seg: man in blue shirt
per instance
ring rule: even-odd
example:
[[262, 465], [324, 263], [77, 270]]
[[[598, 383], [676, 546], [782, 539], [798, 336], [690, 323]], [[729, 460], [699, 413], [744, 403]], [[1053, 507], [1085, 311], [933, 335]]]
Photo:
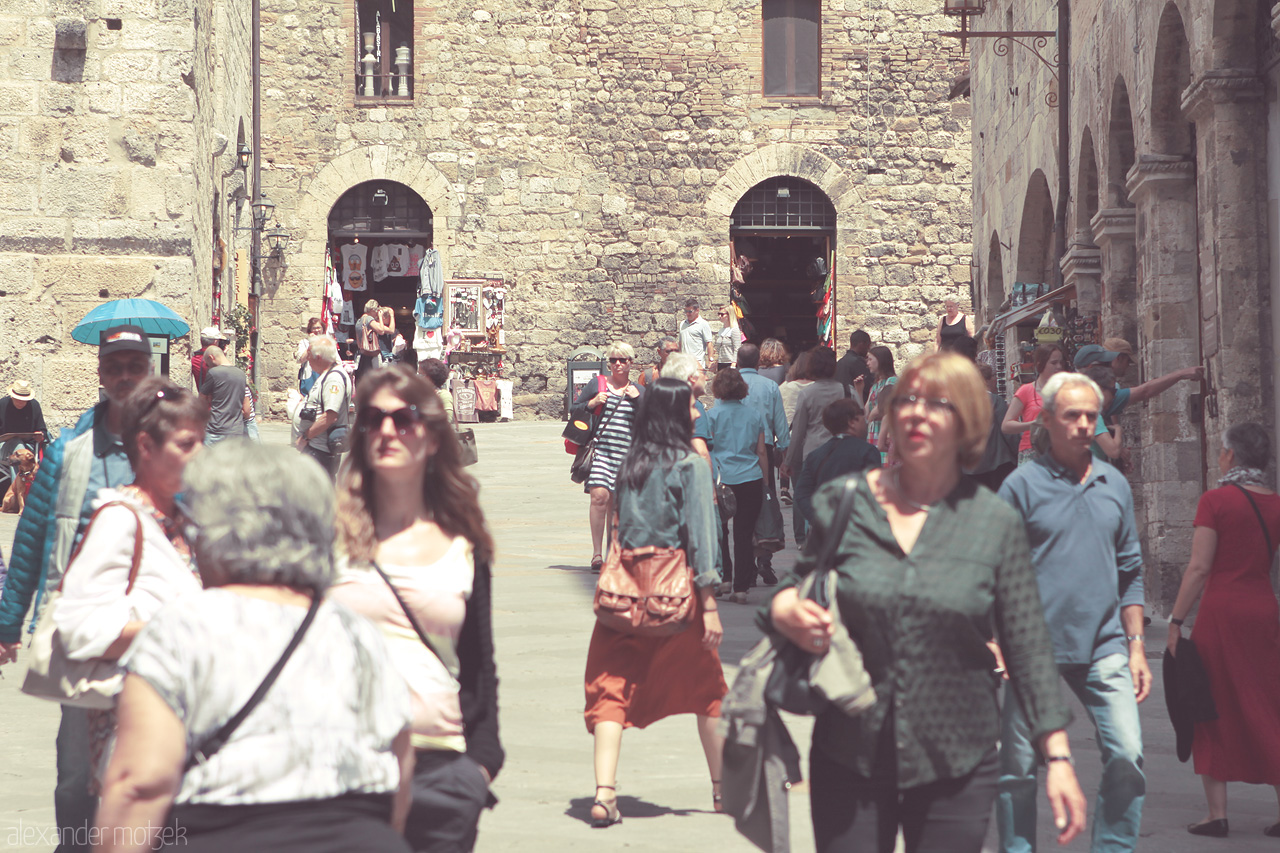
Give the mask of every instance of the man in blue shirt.
[[[17, 660], [22, 622], [35, 597], [34, 627], [45, 592], [58, 586], [73, 552], [89, 522], [98, 491], [105, 487], [119, 487], [133, 482], [133, 473], [121, 441], [123, 403], [151, 369], [150, 344], [143, 330], [135, 326], [118, 326], [101, 333], [98, 355], [98, 376], [107, 398], [82, 415], [73, 429], [65, 430], [47, 452], [29, 494], [26, 507], [15, 534], [9, 570], [0, 602], [0, 664]], [[55, 790], [55, 813], [61, 839], [87, 838], [84, 827], [92, 827], [97, 799], [90, 794], [89, 725], [86, 710], [64, 705], [57, 740], [57, 782]], [[88, 846], [61, 843], [57, 851], [88, 850]]]
[[[765, 424], [765, 438], [769, 464], [768, 476], [766, 480], [764, 504], [757, 522], [756, 539], [759, 544], [768, 543], [779, 548], [785, 545], [782, 516], [775, 485], [777, 467], [789, 446], [790, 432], [778, 383], [758, 374], [760, 351], [756, 344], [744, 343], [739, 347], [737, 355], [739, 371], [748, 388], [748, 394], [744, 402], [761, 414]], [[769, 586], [777, 585], [777, 578], [771, 564], [773, 551], [763, 547], [757, 547], [757, 570], [762, 581]]]
[[[1182, 381], [1199, 381], [1204, 379], [1204, 366], [1194, 366], [1176, 370], [1131, 388], [1118, 388], [1113, 401], [1101, 412], [1105, 418], [1112, 418], [1120, 414], [1128, 404], [1146, 401], [1162, 393]], [[1127, 353], [1110, 351], [1097, 344], [1090, 344], [1079, 348], [1073, 360], [1077, 372], [1096, 364], [1112, 366], [1117, 377], [1123, 376], [1129, 365], [1130, 358]]]
[[[1137, 706], [1149, 695], [1152, 679], [1144, 648], [1142, 560], [1129, 485], [1117, 469], [1090, 453], [1104, 395], [1095, 383], [1080, 373], [1059, 373], [1043, 387], [1043, 422], [1050, 439], [1050, 452], [1017, 469], [1006, 479], [998, 493], [1024, 517], [1043, 605], [1060, 673], [1091, 715], [1096, 726], [1104, 768], [1095, 810], [1092, 849], [1095, 853], [1131, 852], [1137, 844], [1145, 787], [1141, 734]], [[1036, 752], [1019, 702], [1005, 697], [997, 817], [1003, 852], [1018, 853], [1034, 850], [1036, 834]]]

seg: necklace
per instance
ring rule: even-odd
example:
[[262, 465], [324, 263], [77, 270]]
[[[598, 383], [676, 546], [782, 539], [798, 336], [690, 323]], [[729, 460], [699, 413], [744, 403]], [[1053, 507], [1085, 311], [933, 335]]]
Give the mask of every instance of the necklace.
[[908, 496], [902, 486], [900, 480], [900, 468], [893, 468], [892, 473], [894, 487], [900, 498], [912, 507], [918, 510], [928, 513], [935, 502], [933, 503], [919, 503]]

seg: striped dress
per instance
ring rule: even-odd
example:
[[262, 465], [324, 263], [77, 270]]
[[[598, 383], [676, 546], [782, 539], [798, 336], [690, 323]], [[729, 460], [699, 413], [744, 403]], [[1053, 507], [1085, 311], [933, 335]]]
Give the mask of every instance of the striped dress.
[[593, 464], [584, 489], [588, 491], [593, 488], [605, 488], [614, 492], [618, 472], [632, 442], [632, 432], [638, 398], [634, 399], [625, 396], [611, 386], [607, 386], [608, 394], [600, 419], [601, 426], [596, 445]]

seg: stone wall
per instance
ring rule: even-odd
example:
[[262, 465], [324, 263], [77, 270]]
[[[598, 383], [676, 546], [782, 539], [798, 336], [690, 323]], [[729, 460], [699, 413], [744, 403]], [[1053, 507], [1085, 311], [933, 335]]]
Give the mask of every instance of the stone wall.
[[[99, 0], [70, 4], [53, 0], [11, 0], [0, 13], [0, 387], [22, 377], [32, 381], [52, 423], [65, 424], [97, 399], [93, 348], [71, 341], [71, 330], [86, 312], [107, 299], [142, 296], [164, 302], [197, 325], [209, 316], [210, 308], [213, 157], [218, 144], [211, 99], [213, 58], [221, 52], [247, 51], [247, 45], [219, 44], [213, 29], [213, 0], [169, 0], [142, 4], [131, 0]], [[173, 355], [172, 374], [182, 382], [189, 376], [180, 341]]]
[[354, 14], [351, 0], [267, 1], [264, 5], [264, 185], [296, 240], [284, 276], [270, 288], [262, 319], [262, 358], [275, 411], [293, 380], [292, 351], [300, 320], [319, 308], [329, 209], [343, 191], [364, 180], [388, 178], [408, 184], [430, 204], [448, 279], [497, 272], [509, 281], [506, 342], [521, 416], [557, 416], [561, 408], [565, 357], [577, 346], [625, 338], [643, 352], [676, 326], [677, 309], [690, 294], [710, 305], [727, 299], [729, 215], [741, 195], [768, 176], [794, 174], [823, 188], [837, 209], [839, 349], [859, 325], [906, 357], [923, 351], [946, 295], [970, 296], [969, 104], [947, 99], [953, 79], [964, 70], [957, 43], [938, 34], [955, 26], [932, 3], [849, 0], [823, 3], [822, 96], [815, 98], [762, 98], [760, 4], [721, 0], [693, 4], [558, 0], [416, 5], [415, 98], [410, 105], [356, 105], [354, 95]]
[[[1129, 412], [1122, 421], [1137, 464], [1133, 477], [1149, 570], [1146, 577], [1149, 599], [1165, 609], [1172, 604], [1189, 551], [1196, 500], [1216, 479], [1215, 451], [1224, 427], [1246, 420], [1275, 424], [1271, 274], [1266, 211], [1268, 165], [1277, 161], [1266, 140], [1267, 115], [1262, 74], [1275, 53], [1270, 4], [1251, 0], [1181, 0], [1165, 3], [1119, 4], [1096, 0], [1076, 0], [1072, 6], [1067, 254], [1062, 265], [1066, 282], [1076, 285], [1080, 310], [1101, 316], [1104, 337], [1125, 336], [1139, 353], [1137, 366], [1121, 383], [1132, 386], [1197, 363], [1207, 366], [1208, 384], [1183, 383]], [[1057, 113], [1042, 98], [1057, 89], [1046, 66], [1020, 46], [999, 57], [990, 41], [973, 43], [972, 85], [975, 128], [974, 251], [983, 281], [996, 269], [1006, 291], [1045, 237], [1045, 226], [1024, 215], [1041, 173], [1055, 202], [1059, 194]], [[977, 21], [981, 29], [1039, 30], [1056, 28], [1056, 9], [998, 0]], [[1002, 292], [997, 286], [983, 292], [979, 311], [992, 313]]]

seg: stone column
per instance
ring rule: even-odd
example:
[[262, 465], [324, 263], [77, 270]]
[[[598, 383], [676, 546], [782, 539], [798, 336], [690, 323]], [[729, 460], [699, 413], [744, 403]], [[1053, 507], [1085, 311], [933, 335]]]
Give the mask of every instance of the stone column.
[[1271, 362], [1273, 350], [1270, 307], [1267, 189], [1266, 115], [1265, 87], [1254, 72], [1237, 69], [1214, 69], [1201, 76], [1183, 93], [1182, 108], [1196, 126], [1200, 222], [1201, 314], [1203, 355], [1213, 375], [1206, 422], [1213, 434], [1234, 423], [1252, 420], [1271, 426], [1273, 419]]
[[[1127, 189], [1136, 207], [1138, 355], [1144, 381], [1199, 362], [1199, 292], [1197, 212], [1194, 162], [1177, 156], [1141, 155], [1127, 177]], [[1148, 603], [1163, 611], [1172, 605], [1190, 548], [1194, 513], [1204, 480], [1200, 425], [1188, 418], [1188, 395], [1199, 390], [1187, 383], [1182, 383], [1148, 402], [1139, 405], [1138, 426], [1143, 451], [1140, 466], [1145, 517], [1142, 533], [1148, 564], [1145, 579]]]
[[1094, 242], [1100, 249], [1100, 284], [1101, 320], [1103, 337], [1121, 337], [1133, 343], [1137, 341], [1136, 314], [1136, 264], [1135, 228], [1136, 210], [1132, 208], [1101, 209], [1091, 220]]
[[1093, 243], [1092, 235], [1089, 231], [1081, 229], [1076, 232], [1061, 263], [1064, 285], [1075, 285], [1077, 309], [1082, 316], [1099, 316], [1101, 309], [1101, 250]]

